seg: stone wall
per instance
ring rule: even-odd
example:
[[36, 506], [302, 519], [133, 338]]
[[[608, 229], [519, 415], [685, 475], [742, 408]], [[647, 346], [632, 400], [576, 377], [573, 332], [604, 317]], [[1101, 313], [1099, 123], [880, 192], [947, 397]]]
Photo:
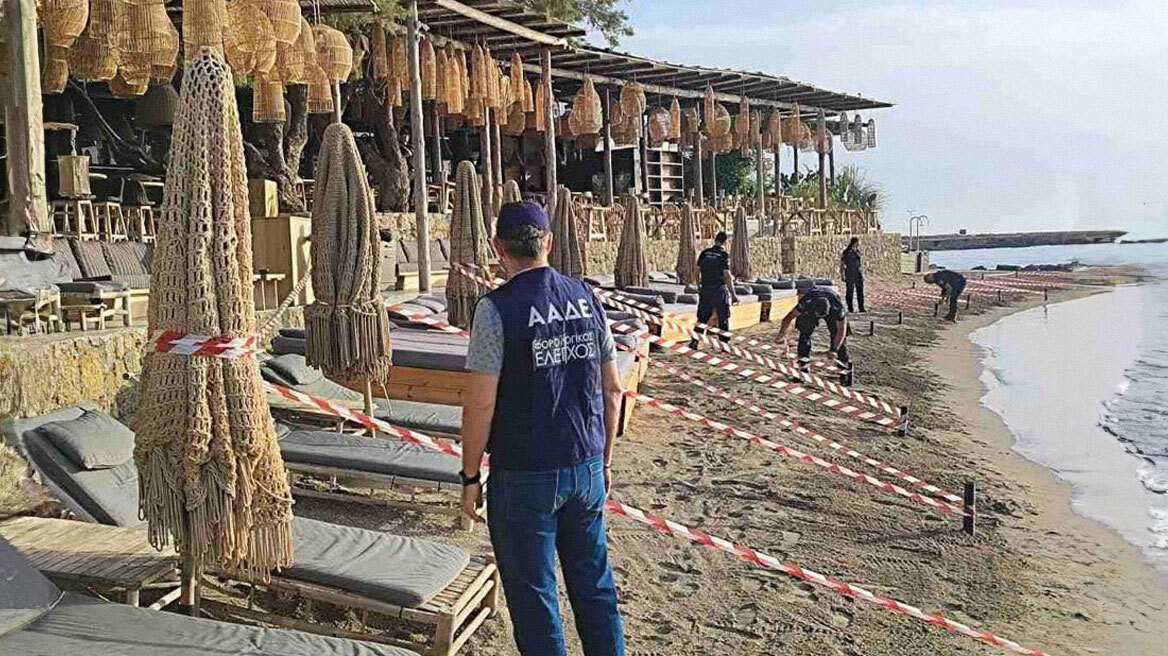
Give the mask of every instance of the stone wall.
[[[416, 239], [417, 231], [416, 215], [412, 213], [377, 213], [379, 228], [390, 230], [394, 238]], [[446, 238], [450, 237], [450, 219], [448, 214], [428, 214], [431, 239]]]
[[[775, 237], [757, 236], [750, 239], [750, 255], [755, 276], [764, 277], [777, 276], [781, 273], [780, 250], [780, 240]], [[618, 244], [612, 241], [592, 241], [587, 244], [588, 273], [593, 274], [613, 274]], [[661, 271], [673, 271], [676, 267], [678, 244], [677, 240], [648, 240], [648, 255], [650, 270]], [[710, 244], [700, 242], [697, 247], [698, 253]]]
[[901, 236], [896, 233], [872, 233], [860, 235], [825, 235], [788, 237], [783, 240], [783, 273], [832, 278], [838, 278], [840, 255], [853, 236], [859, 237], [865, 276], [869, 278], [886, 278], [898, 276], [901, 270]]

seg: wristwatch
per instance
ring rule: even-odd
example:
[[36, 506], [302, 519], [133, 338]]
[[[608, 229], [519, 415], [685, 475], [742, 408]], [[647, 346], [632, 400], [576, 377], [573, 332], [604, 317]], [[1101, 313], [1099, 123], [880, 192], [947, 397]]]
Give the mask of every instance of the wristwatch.
[[481, 481], [481, 472], [476, 474], [472, 477], [466, 475], [461, 469], [459, 472], [459, 477], [463, 487], [479, 484]]

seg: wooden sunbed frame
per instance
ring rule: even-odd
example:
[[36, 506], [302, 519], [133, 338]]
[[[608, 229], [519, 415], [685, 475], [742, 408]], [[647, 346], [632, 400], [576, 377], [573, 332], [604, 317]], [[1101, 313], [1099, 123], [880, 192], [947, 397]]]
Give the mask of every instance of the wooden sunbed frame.
[[[178, 555], [142, 549], [140, 545], [148, 545], [145, 526], [130, 528], [78, 521], [21, 516], [1, 525], [20, 538], [10, 540], [18, 551], [30, 544], [44, 553], [32, 563], [52, 578], [79, 582], [99, 588], [126, 590], [125, 601], [137, 604], [137, 590], [159, 584], [178, 563]], [[473, 558], [460, 574], [432, 599], [419, 606], [408, 608], [326, 586], [295, 580], [274, 573], [266, 580], [237, 572], [220, 570], [207, 572], [203, 584], [222, 588], [208, 577], [298, 595], [303, 598], [357, 610], [363, 619], [373, 613], [433, 626], [433, 633], [426, 652], [430, 656], [452, 656], [464, 645], [483, 622], [498, 611], [501, 583], [497, 567], [490, 558]], [[203, 599], [201, 605], [235, 617], [326, 635], [376, 642], [417, 649], [417, 644], [372, 633], [348, 631], [320, 624], [297, 620], [257, 610]], [[172, 593], [150, 607], [159, 608], [178, 597]]]

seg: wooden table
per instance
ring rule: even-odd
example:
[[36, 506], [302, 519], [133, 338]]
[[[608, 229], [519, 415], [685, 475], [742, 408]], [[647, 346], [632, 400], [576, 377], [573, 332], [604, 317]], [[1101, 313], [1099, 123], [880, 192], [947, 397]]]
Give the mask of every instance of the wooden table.
[[31, 517], [20, 517], [0, 523], [0, 535], [29, 560], [32, 565], [54, 581], [92, 586], [96, 588], [123, 592], [126, 604], [138, 606], [140, 590], [168, 581], [177, 581], [178, 557], [172, 548], [160, 553], [149, 543], [145, 527], [118, 527], [79, 521]]

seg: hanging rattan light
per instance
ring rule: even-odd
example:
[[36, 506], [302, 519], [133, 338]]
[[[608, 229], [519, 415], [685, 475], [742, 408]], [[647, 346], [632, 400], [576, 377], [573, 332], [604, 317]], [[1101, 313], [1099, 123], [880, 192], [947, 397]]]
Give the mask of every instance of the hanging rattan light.
[[539, 132], [546, 132], [548, 128], [549, 120], [547, 108], [548, 102], [548, 89], [542, 80], [536, 88], [534, 96], [534, 129]]
[[769, 116], [766, 125], [763, 138], [765, 147], [771, 148], [777, 146], [782, 143], [782, 118], [779, 110], [775, 109]]
[[405, 36], [396, 36], [393, 40], [392, 47], [390, 47], [391, 56], [390, 60], [391, 68], [391, 77], [397, 81], [399, 87], [408, 86], [408, 82], [410, 78], [408, 64], [407, 41]]
[[[703, 121], [708, 122], [712, 119], [715, 113], [716, 97], [711, 85], [708, 85], [703, 95], [702, 102], [702, 117]], [[704, 127], [703, 132], [706, 134], [710, 134], [708, 127]]]
[[622, 89], [619, 100], [625, 119], [638, 136], [642, 131], [642, 117], [647, 108], [647, 102], [643, 86], [634, 81], [625, 85]]
[[667, 136], [667, 140], [676, 141], [680, 140], [682, 132], [682, 113], [679, 101], [675, 96], [672, 101], [669, 109], [670, 125]]
[[464, 101], [469, 100], [470, 96], [471, 82], [471, 74], [466, 50], [458, 50], [458, 68], [460, 76], [460, 83]]
[[253, 83], [253, 123], [273, 123], [282, 122], [286, 120], [283, 86], [279, 79], [257, 76]]
[[123, 19], [118, 31], [118, 45], [119, 71], [126, 84], [135, 87], [150, 83], [156, 61], [161, 59], [161, 53], [170, 49], [171, 30], [173, 26], [167, 14], [162, 0], [137, 0], [124, 4]]
[[345, 81], [352, 70], [353, 54], [352, 48], [343, 33], [326, 25], [319, 24], [314, 27], [314, 32], [317, 54], [317, 64], [323, 69], [330, 80], [335, 83]]
[[519, 104], [515, 104], [508, 110], [506, 123], [500, 128], [505, 135], [517, 137], [522, 135], [526, 127], [526, 114]]
[[176, 110], [179, 98], [177, 91], [171, 83], [161, 84], [162, 85], [151, 86], [144, 96], [135, 103], [134, 110], [134, 122], [137, 127], [168, 127], [173, 125]]
[[660, 107], [656, 107], [648, 114], [648, 133], [651, 147], [659, 147], [669, 139], [671, 123], [671, 116], [669, 111]]
[[484, 99], [487, 94], [487, 82], [485, 64], [485, 55], [481, 45], [475, 45], [471, 51], [470, 60], [468, 98], [473, 99]]
[[732, 123], [731, 117], [728, 111], [721, 103], [715, 102], [713, 112], [707, 119], [707, 134], [712, 137], [716, 137], [720, 139], [730, 137], [731, 133]]
[[517, 52], [514, 52], [510, 58], [509, 71], [509, 77], [512, 90], [515, 90], [519, 92], [523, 89], [525, 77], [523, 71], [523, 66], [521, 58]]
[[224, 46], [226, 58], [236, 77], [252, 74], [265, 75], [271, 72], [275, 66], [276, 50], [276, 42], [270, 21], [258, 6], [250, 2], [237, 0], [230, 3], [227, 8], [227, 21], [224, 33]]
[[180, 34], [168, 16], [160, 25], [164, 29], [159, 48], [152, 56], [150, 81], [151, 85], [161, 85], [169, 83], [173, 78], [177, 68], [180, 45]]
[[437, 64], [437, 59], [432, 40], [424, 37], [420, 42], [419, 57], [422, 87], [422, 96], [424, 100], [435, 100], [437, 96], [437, 77], [438, 73]]
[[225, 0], [183, 0], [182, 35], [184, 58], [190, 62], [197, 54], [201, 46], [209, 46], [222, 53], [227, 15]]
[[875, 120], [870, 118], [866, 125], [866, 148], [877, 148], [877, 137]]
[[149, 85], [145, 82], [134, 84], [127, 82], [123, 75], [123, 71], [120, 68], [117, 75], [108, 82], [110, 93], [114, 98], [125, 99], [130, 99], [137, 98], [145, 94]]
[[484, 100], [481, 98], [471, 98], [467, 100], [465, 113], [467, 124], [472, 127], [483, 127], [485, 124], [485, 113]]
[[746, 96], [742, 96], [739, 103], [738, 113], [734, 121], [734, 129], [738, 137], [742, 140], [750, 135], [750, 106]]
[[332, 92], [332, 84], [326, 73], [319, 65], [312, 63], [307, 66], [308, 94], [307, 106], [309, 114], [331, 114], [334, 110], [334, 102]]
[[444, 48], [436, 48], [434, 57], [435, 65], [435, 96], [434, 100], [438, 103], [440, 113], [446, 112], [448, 74], [447, 70], [448, 62]]
[[274, 74], [277, 79], [286, 84], [305, 84], [307, 80], [307, 74], [303, 51], [295, 44], [288, 46], [278, 43], [276, 47], [277, 53]]
[[57, 46], [46, 46], [45, 61], [42, 72], [42, 94], [51, 95], [62, 93], [68, 81], [69, 71], [66, 48]]
[[86, 82], [97, 81], [105, 81], [113, 78], [117, 70], [117, 30], [122, 19], [123, 7], [123, 0], [92, 0], [89, 12], [89, 22], [68, 53], [69, 71], [75, 79]]
[[288, 46], [295, 43], [302, 28], [300, 7], [297, 0], [233, 0], [233, 2], [253, 2], [264, 14], [270, 22], [276, 42]]
[[524, 77], [522, 88], [522, 96], [521, 105], [524, 112], [535, 112], [535, 107], [534, 90], [530, 82]]
[[371, 61], [371, 66], [373, 78], [377, 80], [385, 80], [390, 78], [390, 68], [388, 44], [384, 27], [378, 25], [373, 26]]
[[569, 122], [572, 134], [576, 136], [597, 134], [602, 127], [602, 108], [600, 98], [591, 79], [586, 79], [573, 101]]
[[[90, 6], [88, 0], [41, 0], [41, 14], [44, 27], [45, 45], [63, 49], [70, 48], [86, 26], [89, 16]], [[57, 61], [65, 62], [64, 53], [60, 52]], [[67, 71], [67, 64], [60, 64], [65, 66]]]

